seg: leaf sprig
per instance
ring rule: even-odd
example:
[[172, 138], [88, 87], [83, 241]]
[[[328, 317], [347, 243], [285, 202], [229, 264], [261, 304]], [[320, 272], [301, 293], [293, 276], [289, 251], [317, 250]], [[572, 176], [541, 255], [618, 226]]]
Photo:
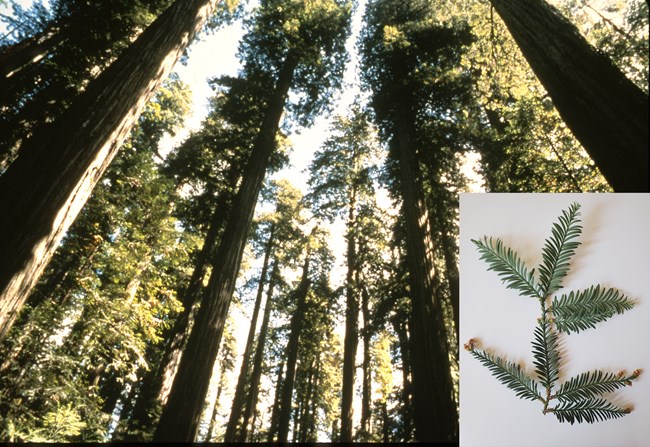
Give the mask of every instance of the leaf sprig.
[[[471, 339], [464, 347], [491, 372], [498, 380], [512, 390], [522, 399], [539, 400], [544, 404], [543, 413], [553, 413], [560, 422], [579, 423], [583, 422], [592, 423], [603, 420], [619, 418], [629, 413], [630, 409], [618, 407], [601, 396], [631, 384], [640, 375], [640, 369], [627, 376], [622, 372], [616, 374], [599, 370], [583, 373], [569, 379], [560, 385], [555, 394], [560, 368], [559, 333], [569, 334], [596, 327], [596, 324], [632, 308], [635, 303], [618, 290], [597, 285], [578, 292], [573, 291], [551, 298], [553, 294], [562, 288], [562, 281], [569, 272], [570, 261], [580, 244], [576, 239], [581, 235], [582, 229], [579, 218], [580, 203], [572, 203], [552, 226], [552, 234], [545, 242], [542, 252], [542, 262], [538, 269], [539, 279], [535, 280], [535, 269], [529, 270], [518, 254], [499, 239], [485, 236], [477, 240], [472, 239], [488, 268], [497, 273], [506, 287], [517, 290], [522, 296], [537, 298], [541, 307], [541, 315], [535, 328], [532, 349], [537, 379], [528, 376], [520, 366], [484, 350], [477, 349], [475, 340]], [[539, 386], [543, 387], [545, 394], [538, 391]]]
[[512, 362], [507, 361], [498, 356], [495, 356], [487, 352], [474, 349], [474, 341], [470, 340], [465, 346], [471, 353], [476, 358], [488, 368], [497, 378], [509, 388], [515, 391], [516, 395], [522, 399], [539, 400], [544, 400], [538, 390], [538, 384], [531, 378], [527, 376], [520, 366]]
[[546, 241], [542, 251], [543, 261], [539, 268], [539, 275], [540, 291], [542, 296], [546, 296], [553, 293], [562, 287], [562, 279], [567, 275], [569, 268], [569, 262], [580, 242], [574, 241], [581, 233], [582, 228], [579, 224], [580, 220], [578, 218], [580, 205], [577, 203], [572, 203], [568, 210], [564, 210], [559, 218], [559, 222], [553, 224], [552, 231], [552, 236]]
[[634, 304], [617, 290], [612, 288], [606, 289], [597, 285], [585, 290], [576, 292], [572, 291], [568, 294], [564, 294], [559, 297], [554, 297], [549, 309], [554, 317], [554, 323], [559, 331], [569, 334], [573, 331], [577, 332], [591, 328], [595, 328], [596, 324], [632, 308]]
[[485, 236], [480, 240], [472, 240], [476, 245], [481, 255], [480, 259], [486, 261], [489, 265], [488, 270], [494, 270], [501, 278], [507, 288], [516, 289], [523, 295], [535, 298], [540, 298], [542, 297], [535, 285], [534, 276], [534, 270], [528, 271], [524, 263], [517, 254], [511, 248], [505, 247], [502, 240]]
[[619, 418], [629, 413], [629, 409], [620, 408], [603, 399], [594, 398], [590, 398], [585, 400], [571, 401], [566, 401], [562, 402], [556, 407], [548, 411], [554, 413], [560, 422], [568, 422], [572, 424], [575, 422], [581, 422], [585, 421], [591, 423], [608, 419], [612, 419]]
[[559, 376], [559, 370], [560, 356], [559, 354], [557, 334], [552, 330], [551, 325], [548, 321], [541, 319], [534, 332], [534, 339], [532, 343], [534, 359], [535, 370], [543, 386], [547, 389], [552, 389]]
[[632, 375], [626, 377], [623, 371], [616, 374], [599, 370], [583, 373], [568, 380], [561, 385], [555, 397], [561, 401], [568, 401], [580, 399], [590, 399], [606, 393], [612, 392], [625, 386], [631, 385], [632, 380], [636, 379], [640, 375], [640, 370], [635, 370]]

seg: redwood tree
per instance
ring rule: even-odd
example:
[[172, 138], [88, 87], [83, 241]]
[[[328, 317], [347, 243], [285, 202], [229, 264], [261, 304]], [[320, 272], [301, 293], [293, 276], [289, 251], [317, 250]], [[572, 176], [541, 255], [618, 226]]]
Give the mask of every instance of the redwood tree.
[[[266, 110], [248, 162], [245, 167], [240, 188], [216, 255], [217, 262], [211, 276], [169, 396], [154, 437], [155, 441], [193, 441], [196, 436], [204, 400], [207, 393], [212, 369], [235, 284], [259, 192], [274, 149], [276, 136], [289, 91], [292, 87], [303, 93], [302, 100], [291, 109], [302, 123], [309, 123], [317, 112], [325, 106], [333, 88], [340, 83], [344, 50], [343, 44], [349, 27], [350, 6], [347, 2], [327, 1], [316, 6], [302, 2], [283, 0], [264, 0], [250, 23], [251, 31], [246, 35], [242, 46], [245, 63], [242, 76], [261, 72], [275, 80], [275, 87], [266, 100]], [[286, 25], [278, 28], [278, 22]]]
[[0, 178], [0, 247], [3, 256], [0, 260], [0, 338], [4, 336], [51, 257], [59, 242], [85, 203], [97, 182], [110, 163], [144, 106], [214, 9], [218, 0], [199, 0], [192, 2], [177, 0], [108, 68], [88, 86], [87, 90], [55, 122], [43, 127], [22, 145], [19, 157]]
[[288, 440], [289, 425], [292, 409], [291, 405], [295, 379], [299, 345], [302, 330], [307, 306], [306, 300], [311, 284], [311, 280], [309, 274], [310, 253], [308, 248], [305, 258], [301, 280], [297, 288], [294, 293], [294, 297], [296, 301], [296, 307], [290, 323], [290, 332], [286, 352], [286, 368], [279, 407], [278, 430], [277, 441], [285, 444]]
[[[340, 442], [349, 442], [353, 441], [353, 405], [356, 364], [356, 356], [359, 334], [358, 325], [362, 285], [359, 280], [361, 270], [369, 267], [362, 261], [364, 254], [361, 249], [362, 240], [362, 217], [360, 213], [363, 208], [375, 208], [372, 172], [375, 168], [372, 158], [377, 156], [378, 148], [369, 120], [368, 113], [361, 111], [359, 105], [354, 105], [349, 117], [335, 116], [330, 131], [331, 135], [316, 154], [310, 166], [311, 175], [309, 181], [311, 191], [308, 196], [313, 203], [314, 215], [329, 219], [331, 223], [336, 215], [343, 218], [346, 226], [346, 277], [345, 281], [346, 299], [346, 311], [343, 372], [341, 391], [341, 415]], [[369, 345], [364, 335], [364, 353], [368, 352]]]
[[520, 1], [490, 0], [492, 5], [505, 23], [537, 77], [547, 90], [564, 121], [584, 147], [615, 191], [649, 191], [648, 96], [621, 73], [607, 57], [590, 46], [574, 26], [553, 7], [543, 0], [524, 0]]
[[155, 441], [182, 441], [191, 442], [196, 437], [204, 400], [207, 393], [213, 364], [218, 352], [218, 347], [236, 280], [259, 192], [261, 187], [269, 160], [275, 147], [275, 137], [297, 61], [292, 55], [288, 55], [277, 81], [277, 85], [252, 153], [251, 157], [245, 168], [240, 189], [234, 201], [231, 216], [225, 228], [222, 240], [217, 251], [216, 257], [219, 261], [211, 275], [209, 284], [196, 317], [194, 325], [181, 359], [168, 401], [164, 408], [154, 437]]
[[263, 216], [258, 227], [258, 237], [264, 237], [264, 233], [273, 231], [275, 241], [273, 249], [273, 269], [268, 280], [268, 288], [263, 319], [257, 339], [250, 377], [248, 379], [248, 391], [245, 397], [232, 406], [231, 416], [240, 412], [242, 419], [242, 423], [237, 435], [233, 434], [230, 438], [224, 437], [224, 441], [237, 441], [245, 442], [252, 435], [263, 365], [264, 354], [268, 347], [267, 342], [270, 321], [271, 311], [276, 305], [274, 297], [274, 291], [277, 285], [282, 285], [284, 281], [279, 272], [299, 262], [299, 256], [303, 253], [304, 237], [300, 227], [306, 223], [301, 213], [303, 209], [302, 194], [286, 181], [272, 181], [270, 187], [264, 191], [263, 195], [270, 196], [276, 203], [275, 212]]
[[366, 87], [372, 92], [371, 101], [381, 133], [390, 148], [387, 171], [392, 181], [393, 194], [401, 198], [410, 291], [409, 354], [411, 362], [413, 390], [411, 394], [416, 440], [423, 442], [455, 440], [458, 433], [458, 417], [452, 372], [456, 365], [450, 355], [456, 342], [453, 330], [453, 314], [448, 296], [440, 287], [442, 270], [435, 267], [435, 245], [432, 237], [426, 186], [431, 186], [430, 170], [425, 170], [425, 160], [442, 163], [445, 146], [430, 138], [432, 129], [437, 129], [443, 134], [449, 133], [448, 124], [454, 121], [458, 105], [462, 98], [463, 84], [456, 81], [457, 61], [472, 37], [463, 22], [441, 23], [431, 3], [426, 1], [412, 1], [407, 4], [393, 0], [379, 0], [369, 3], [366, 14], [367, 26], [362, 35], [363, 74]]

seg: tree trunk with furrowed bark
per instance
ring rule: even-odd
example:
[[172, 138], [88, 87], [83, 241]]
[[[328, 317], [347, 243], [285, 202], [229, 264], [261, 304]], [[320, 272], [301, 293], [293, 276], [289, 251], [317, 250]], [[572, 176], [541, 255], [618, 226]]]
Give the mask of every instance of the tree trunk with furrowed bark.
[[412, 137], [408, 109], [403, 107], [397, 119], [397, 140], [399, 155], [399, 169], [406, 228], [407, 262], [409, 269], [410, 292], [412, 309], [410, 326], [412, 330], [411, 339], [411, 348], [413, 391], [412, 395], [413, 407], [413, 416], [416, 438], [420, 442], [448, 442], [458, 438], [458, 416], [453, 395], [453, 385], [448, 347], [448, 335], [445, 327], [441, 300], [436, 294], [434, 283], [434, 271], [428, 214], [421, 182], [421, 174]]
[[208, 390], [213, 365], [218, 353], [218, 349], [252, 219], [263, 180], [275, 147], [275, 140], [283, 110], [298, 61], [290, 51], [278, 75], [277, 82], [249, 160], [243, 174], [241, 186], [237, 195], [216, 256], [219, 261], [215, 266], [180, 363], [167, 403], [163, 410], [154, 438], [158, 442], [193, 442], [197, 433], [204, 400]]
[[543, 0], [491, 0], [491, 4], [503, 20], [534, 72], [551, 97], [558, 111], [567, 125], [583, 146], [615, 191], [649, 191], [648, 96], [636, 86], [603, 54], [591, 47], [574, 26], [553, 7]]
[[195, 34], [200, 29], [215, 7], [217, 0], [177, 0], [108, 68], [102, 73], [56, 122], [43, 127], [21, 146], [19, 156], [0, 178], [0, 274], [0, 339], [4, 337], [39, 277], [50, 260], [59, 242], [89, 197], [94, 187], [107, 168], [146, 104], [160, 84], [169, 74], [173, 66]]

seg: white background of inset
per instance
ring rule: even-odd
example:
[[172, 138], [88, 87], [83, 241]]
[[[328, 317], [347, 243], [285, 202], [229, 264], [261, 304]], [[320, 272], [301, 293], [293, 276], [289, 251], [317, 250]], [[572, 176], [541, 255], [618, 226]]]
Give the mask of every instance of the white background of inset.
[[[532, 446], [575, 447], [648, 446], [650, 441], [650, 194], [462, 194], [460, 204], [460, 274], [461, 287], [460, 310], [461, 363], [460, 384], [460, 446]], [[582, 372], [597, 369], [615, 372], [643, 369], [635, 383], [606, 396], [613, 402], [626, 407], [632, 406], [634, 411], [623, 418], [594, 423], [561, 423], [551, 414], [543, 415], [541, 402], [522, 400], [491, 375], [490, 371], [461, 347], [471, 338], [479, 339], [482, 347], [523, 365], [528, 374], [535, 375], [531, 347], [532, 335], [540, 309], [536, 299], [519, 296], [517, 291], [506, 288], [495, 272], [486, 270], [487, 266], [470, 240], [486, 235], [500, 238], [518, 253], [530, 269], [540, 264], [542, 247], [558, 217], [574, 201], [580, 202], [583, 233], [563, 288], [558, 293], [584, 289], [596, 284], [617, 288], [638, 303], [633, 309], [598, 324], [596, 328], [569, 335], [560, 335], [563, 357], [560, 368], [560, 383]]]

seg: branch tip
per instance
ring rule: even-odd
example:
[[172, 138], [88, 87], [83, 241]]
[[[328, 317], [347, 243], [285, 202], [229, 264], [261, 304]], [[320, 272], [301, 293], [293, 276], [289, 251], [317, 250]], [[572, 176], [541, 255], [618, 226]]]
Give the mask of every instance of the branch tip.
[[475, 347], [476, 340], [472, 338], [465, 344], [464, 343], [464, 348], [469, 351], [473, 351]]

